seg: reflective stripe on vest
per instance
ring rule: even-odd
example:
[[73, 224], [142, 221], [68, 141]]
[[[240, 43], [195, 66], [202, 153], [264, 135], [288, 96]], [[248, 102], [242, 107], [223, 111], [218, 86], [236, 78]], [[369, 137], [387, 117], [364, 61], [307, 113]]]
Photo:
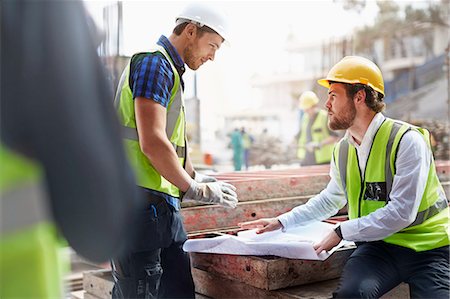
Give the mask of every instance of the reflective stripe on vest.
[[[384, 181], [374, 181], [373, 178], [379, 178], [379, 176], [364, 172], [364, 178], [354, 178], [355, 171], [352, 172], [349, 165], [353, 165], [358, 168], [360, 176], [359, 165], [355, 148], [349, 145], [348, 140], [342, 140], [337, 146], [334, 154], [338, 159], [334, 161], [337, 165], [344, 192], [349, 206], [349, 217], [352, 219], [370, 214], [372, 212], [386, 205], [390, 200], [389, 196], [392, 189], [393, 180], [395, 173], [395, 166], [396, 152], [401, 139], [406, 132], [411, 130], [411, 126], [405, 123], [395, 122], [387, 118], [376, 134], [372, 146], [371, 153], [374, 147], [379, 149], [385, 146], [386, 152], [384, 166]], [[436, 174], [434, 161], [430, 150], [431, 164], [427, 183], [418, 212], [414, 221], [407, 227], [385, 239], [386, 242], [408, 247], [418, 251], [426, 250], [434, 248], [433, 246], [439, 246], [448, 245], [449, 241], [447, 232], [448, 228], [448, 221], [449, 217], [443, 211], [448, 208], [448, 203]], [[368, 185], [373, 184], [380, 186], [385, 183], [385, 191], [380, 188], [376, 191], [386, 196], [380, 200], [377, 195], [375, 201], [365, 198], [367, 191]], [[418, 235], [425, 236], [426, 229], [426, 225], [438, 227], [438, 231], [430, 237], [424, 238], [436, 238], [438, 239], [434, 244], [432, 239], [426, 242], [417, 238]], [[429, 141], [427, 131], [420, 128], [413, 128], [418, 132], [420, 132], [429, 146]], [[366, 165], [366, 169], [371, 169], [375, 170], [380, 168], [368, 167], [370, 163], [377, 163], [369, 156]], [[354, 191], [354, 187], [359, 186], [359, 196]], [[385, 142], [381, 135], [388, 136]], [[350, 153], [353, 160], [350, 164], [349, 157]], [[376, 145], [377, 140], [384, 142]], [[359, 185], [357, 185], [356, 180], [360, 180]], [[349, 193], [353, 195], [349, 199]], [[350, 181], [353, 187], [349, 186]], [[351, 179], [348, 175], [352, 175]]]
[[[131, 60], [121, 77], [115, 99], [115, 105], [118, 110], [120, 119], [122, 126], [122, 133], [125, 143], [128, 155], [132, 166], [135, 171], [138, 185], [150, 189], [167, 194], [174, 197], [179, 197], [180, 194], [178, 188], [172, 184], [159, 174], [145, 155], [140, 149], [138, 132], [136, 128], [136, 124], [133, 95], [129, 83], [130, 70]], [[172, 88], [169, 102], [166, 111], [166, 134], [174, 149], [179, 159], [179, 163], [184, 167], [186, 152], [186, 128], [183, 92], [180, 82], [180, 77], [175, 67], [171, 58], [163, 47], [157, 45], [148, 53], [153, 53], [157, 52], [165, 57], [172, 69], [174, 77], [174, 83]]]
[[19, 230], [28, 228], [42, 222], [51, 221], [51, 214], [48, 207], [47, 196], [46, 190], [40, 180], [40, 169], [30, 160], [5, 148], [1, 144], [0, 155], [2, 162], [2, 168], [0, 172], [1, 180], [0, 188], [1, 224], [0, 231], [2, 236]]
[[27, 182], [20, 186], [20, 188], [1, 192], [1, 197], [0, 201], [1, 207], [1, 226], [0, 231], [2, 235], [12, 233], [19, 230], [24, 229], [45, 221], [51, 221], [51, 219], [46, 200], [47, 197], [42, 185], [35, 182]]
[[[137, 129], [123, 126], [121, 126], [121, 133], [123, 138], [139, 142], [138, 134]], [[186, 151], [185, 147], [183, 146], [179, 146], [175, 144], [172, 143], [172, 145], [177, 154], [178, 157], [183, 158], [184, 158]]]

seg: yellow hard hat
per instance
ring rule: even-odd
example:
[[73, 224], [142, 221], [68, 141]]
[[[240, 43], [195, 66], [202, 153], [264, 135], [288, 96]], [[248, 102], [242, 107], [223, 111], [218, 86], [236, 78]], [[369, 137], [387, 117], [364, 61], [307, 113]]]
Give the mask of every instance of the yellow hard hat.
[[320, 85], [329, 88], [330, 86], [329, 81], [330, 81], [354, 84], [358, 83], [370, 86], [370, 87], [384, 95], [384, 84], [381, 72], [377, 65], [371, 61], [363, 57], [355, 56], [346, 56], [331, 68], [326, 78], [317, 81]]
[[314, 92], [310, 91], [307, 91], [302, 93], [299, 99], [299, 108], [303, 110], [308, 109], [318, 104], [319, 100], [317, 96]]

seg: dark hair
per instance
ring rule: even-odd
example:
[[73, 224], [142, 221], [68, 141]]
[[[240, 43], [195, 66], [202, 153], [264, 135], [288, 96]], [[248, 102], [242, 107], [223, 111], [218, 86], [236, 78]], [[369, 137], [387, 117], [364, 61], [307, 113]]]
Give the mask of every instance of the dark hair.
[[368, 107], [375, 112], [380, 112], [384, 110], [386, 105], [385, 104], [383, 100], [384, 96], [380, 93], [369, 86], [367, 85], [356, 83], [358, 84], [353, 84], [343, 83], [345, 87], [347, 96], [352, 99], [357, 92], [361, 90], [364, 90], [366, 94], [365, 102]]
[[[210, 33], [214, 33], [218, 34], [216, 31], [205, 25], [200, 27], [196, 23], [192, 23], [193, 24], [195, 24], [197, 28], [198, 36], [200, 37], [206, 32]], [[177, 36], [181, 35], [181, 34], [187, 25], [191, 22], [187, 21], [177, 25], [173, 30], [173, 33], [177, 35]]]

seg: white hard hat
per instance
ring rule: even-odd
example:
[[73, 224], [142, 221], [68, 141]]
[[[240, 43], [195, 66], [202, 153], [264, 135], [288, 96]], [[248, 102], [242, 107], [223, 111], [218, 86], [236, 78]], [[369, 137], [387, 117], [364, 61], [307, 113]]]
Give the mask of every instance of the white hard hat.
[[229, 30], [227, 21], [225, 15], [217, 10], [210, 6], [205, 3], [191, 3], [185, 7], [182, 11], [176, 18], [176, 23], [180, 24], [187, 21], [185, 20], [193, 21], [197, 23], [201, 26], [205, 25], [213, 30], [219, 34], [222, 38], [228, 42], [229, 34]]

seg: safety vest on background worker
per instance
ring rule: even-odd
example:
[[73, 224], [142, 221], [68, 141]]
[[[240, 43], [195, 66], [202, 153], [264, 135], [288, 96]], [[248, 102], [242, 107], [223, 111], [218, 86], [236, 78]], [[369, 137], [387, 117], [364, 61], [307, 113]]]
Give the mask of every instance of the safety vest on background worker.
[[[395, 165], [398, 147], [403, 135], [410, 130], [415, 130], [422, 134], [428, 146], [430, 146], [430, 135], [428, 131], [402, 122], [386, 119], [381, 126], [376, 134], [370, 151], [377, 154], [370, 154], [366, 166], [364, 177], [361, 178], [357, 155], [355, 147], [349, 144], [347, 140], [343, 139], [335, 146], [334, 157], [348, 202], [349, 219], [353, 219], [365, 216], [388, 204], [394, 176], [396, 171]], [[429, 153], [431, 162], [428, 178], [415, 221], [407, 227], [383, 240], [388, 243], [410, 248], [418, 252], [449, 245], [449, 213], [448, 202], [437, 175], [434, 161], [430, 149]], [[386, 157], [385, 161], [380, 161], [380, 157]]]
[[0, 298], [63, 298], [61, 285], [63, 268], [68, 266], [61, 260], [59, 251], [60, 245], [56, 231], [47, 208], [48, 204], [46, 193], [42, 181], [42, 171], [34, 162], [18, 154], [11, 151], [0, 145], [0, 157], [1, 165], [0, 170], [1, 218], [0, 263]]
[[[312, 140], [310, 141], [314, 142], [319, 143], [324, 140], [330, 136], [327, 123], [327, 112], [323, 110], [319, 110], [316, 115], [316, 117], [310, 129]], [[305, 159], [306, 154], [306, 150], [305, 146], [307, 142], [307, 129], [310, 119], [308, 114], [304, 113], [302, 121], [301, 129], [299, 138], [298, 142], [298, 146], [297, 157], [301, 160]], [[320, 147], [314, 149], [315, 162], [318, 164], [326, 163], [331, 161], [332, 154], [333, 152], [334, 144], [327, 144]]]
[[[138, 185], [153, 190], [165, 193], [174, 197], [180, 197], [180, 193], [179, 189], [168, 181], [162, 176], [157, 171], [146, 156], [141, 150], [138, 137], [135, 115], [133, 95], [129, 83], [129, 75], [131, 63], [135, 57], [144, 53], [138, 53], [133, 56], [123, 74], [119, 83], [118, 93], [116, 95], [115, 104], [118, 110], [120, 121], [123, 127], [123, 133], [125, 140], [125, 145], [130, 162], [136, 174]], [[154, 49], [147, 53], [153, 53], [157, 52], [165, 57], [171, 65], [174, 75], [174, 84], [171, 91], [171, 95], [167, 109], [166, 133], [176, 152], [180, 163], [184, 167], [186, 152], [186, 135], [185, 112], [182, 86], [180, 83], [180, 76], [177, 71], [172, 60], [166, 51], [162, 46], [156, 45]]]

